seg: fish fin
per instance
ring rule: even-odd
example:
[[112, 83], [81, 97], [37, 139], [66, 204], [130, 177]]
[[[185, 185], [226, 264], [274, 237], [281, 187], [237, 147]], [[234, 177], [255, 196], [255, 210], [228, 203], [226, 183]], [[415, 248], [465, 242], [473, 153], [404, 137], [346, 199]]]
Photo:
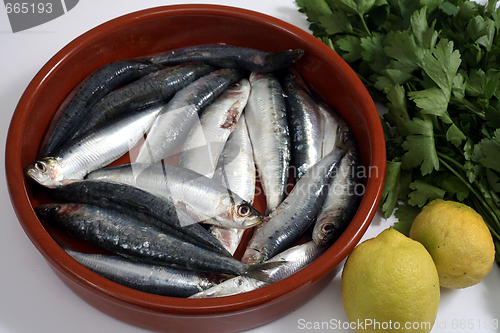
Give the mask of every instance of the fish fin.
[[244, 275], [251, 278], [267, 283], [271, 283], [276, 282], [269, 274], [266, 270], [274, 269], [288, 263], [288, 261], [278, 261], [274, 262], [267, 262], [260, 264], [250, 265]]

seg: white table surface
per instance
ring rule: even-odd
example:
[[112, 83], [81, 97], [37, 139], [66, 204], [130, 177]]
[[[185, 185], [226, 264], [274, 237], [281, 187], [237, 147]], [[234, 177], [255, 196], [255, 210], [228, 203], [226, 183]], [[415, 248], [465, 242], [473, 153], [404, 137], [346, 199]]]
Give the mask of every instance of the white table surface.
[[[151, 7], [181, 3], [173, 1], [145, 0], [81, 0], [73, 9], [55, 20], [22, 32], [12, 33], [5, 9], [0, 6], [0, 120], [1, 142], [0, 204], [2, 214], [0, 232], [0, 333], [59, 333], [82, 333], [95, 332], [118, 333], [137, 333], [146, 331], [124, 323], [100, 312], [79, 298], [60, 281], [27, 237], [18, 222], [11, 205], [6, 186], [4, 165], [6, 136], [11, 117], [18, 101], [32, 78], [53, 55], [73, 39], [94, 27], [109, 20], [128, 13]], [[489, 275], [478, 285], [462, 290], [442, 290], [438, 316], [432, 332], [500, 332], [500, 269], [495, 264]], [[318, 296], [300, 308], [284, 317], [266, 325], [249, 331], [253, 333], [314, 331], [319, 332], [354, 332], [354, 330], [342, 328], [342, 323], [348, 321], [342, 306], [339, 274]], [[271, 15], [307, 30], [309, 25], [293, 0], [225, 0], [212, 3], [245, 8]], [[385, 220], [378, 212], [363, 239], [374, 237], [393, 224], [394, 219]], [[184, 0], [182, 3], [196, 3], [196, 1]]]

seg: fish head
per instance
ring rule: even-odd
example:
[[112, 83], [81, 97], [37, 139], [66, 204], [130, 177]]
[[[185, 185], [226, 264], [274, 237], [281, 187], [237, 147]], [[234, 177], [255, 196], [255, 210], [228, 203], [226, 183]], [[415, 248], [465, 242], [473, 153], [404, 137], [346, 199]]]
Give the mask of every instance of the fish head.
[[51, 219], [52, 219], [62, 210], [62, 206], [59, 204], [46, 204], [38, 206], [34, 209], [38, 217], [44, 220]]
[[321, 223], [323, 221], [318, 221], [319, 223], [315, 227], [313, 231], [313, 240], [317, 245], [322, 246], [326, 245], [335, 235], [338, 230], [338, 226], [333, 222], [325, 221]]
[[44, 186], [50, 188], [54, 188], [59, 186], [63, 184], [64, 177], [61, 166], [58, 160], [54, 158], [50, 157], [46, 157], [33, 163], [25, 168], [24, 172], [27, 177]]
[[43, 219], [54, 219], [60, 215], [67, 215], [75, 212], [79, 210], [82, 206], [81, 204], [71, 203], [51, 203], [47, 204], [40, 205], [35, 208], [35, 211], [38, 216]]

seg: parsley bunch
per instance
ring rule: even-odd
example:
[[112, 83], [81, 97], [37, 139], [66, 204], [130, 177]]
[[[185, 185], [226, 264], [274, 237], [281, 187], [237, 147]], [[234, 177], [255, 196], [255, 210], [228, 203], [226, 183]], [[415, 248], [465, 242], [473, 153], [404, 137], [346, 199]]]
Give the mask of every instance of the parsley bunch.
[[483, 216], [494, 238], [498, 262], [500, 257], [500, 10], [496, 9], [496, 1], [490, 1], [485, 5], [467, 0], [296, 0], [301, 12], [306, 14], [313, 34], [337, 52], [357, 73], [374, 99], [387, 106], [388, 112], [382, 116], [388, 156], [386, 178], [381, 206], [386, 219], [394, 212], [399, 221], [394, 227], [407, 234], [414, 218], [425, 204], [436, 198], [460, 201], [472, 207]]

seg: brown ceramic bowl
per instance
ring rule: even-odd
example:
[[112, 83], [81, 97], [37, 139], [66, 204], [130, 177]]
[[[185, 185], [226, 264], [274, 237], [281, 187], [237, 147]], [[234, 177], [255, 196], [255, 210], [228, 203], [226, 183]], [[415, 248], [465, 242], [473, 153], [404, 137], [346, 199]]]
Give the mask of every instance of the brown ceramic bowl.
[[[125, 322], [155, 331], [182, 331], [225, 332], [246, 330], [270, 322], [298, 308], [319, 293], [339, 271], [339, 265], [357, 244], [368, 227], [376, 211], [381, 195], [385, 173], [385, 144], [380, 120], [372, 99], [357, 76], [338, 55], [307, 32], [275, 18], [247, 10], [215, 5], [176, 5], [155, 8], [126, 15], [102, 24], [72, 41], [51, 59], [36, 75], [22, 96], [13, 116], [8, 134], [6, 150], [6, 173], [10, 195], [17, 215], [26, 233], [63, 282], [83, 299], [103, 312]], [[55, 231], [39, 221], [33, 208], [46, 200], [42, 189], [24, 178], [23, 168], [35, 160], [39, 144], [53, 114], [66, 95], [87, 75], [102, 66], [113, 61], [158, 53], [166, 50], [190, 45], [221, 42], [271, 51], [298, 48], [305, 50], [305, 55], [295, 65], [304, 78], [344, 117], [353, 129], [358, 141], [363, 165], [371, 173], [365, 180], [365, 194], [357, 213], [345, 232], [323, 255], [303, 270], [279, 282], [249, 293], [216, 299], [185, 299], [157, 296], [129, 289], [101, 277], [77, 263], [54, 241]], [[68, 243], [77, 241], [67, 238]]]

